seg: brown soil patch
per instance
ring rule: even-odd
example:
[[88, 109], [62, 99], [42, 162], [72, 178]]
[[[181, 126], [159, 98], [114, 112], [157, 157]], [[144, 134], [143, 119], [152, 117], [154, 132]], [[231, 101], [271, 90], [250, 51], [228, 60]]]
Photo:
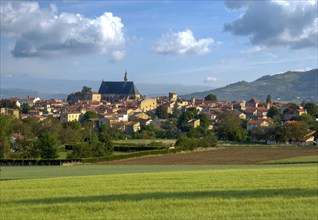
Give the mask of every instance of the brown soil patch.
[[230, 147], [226, 148], [220, 148], [209, 150], [200, 151], [192, 152], [188, 152], [164, 155], [147, 156], [122, 160], [116, 161], [103, 162], [98, 164], [123, 165], [220, 165], [231, 164], [235, 165], [244, 164], [255, 164], [259, 162], [271, 160], [283, 159], [297, 156], [318, 155], [318, 148], [269, 148], [261, 147], [257, 148], [241, 147]]

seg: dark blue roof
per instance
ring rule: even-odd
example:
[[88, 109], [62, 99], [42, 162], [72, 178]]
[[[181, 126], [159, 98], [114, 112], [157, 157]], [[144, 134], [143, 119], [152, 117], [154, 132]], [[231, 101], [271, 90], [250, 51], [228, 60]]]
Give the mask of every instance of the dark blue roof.
[[138, 90], [132, 81], [116, 82], [106, 81], [102, 81], [101, 85], [99, 89], [98, 93], [103, 94], [110, 94], [127, 95], [135, 95], [140, 94]]

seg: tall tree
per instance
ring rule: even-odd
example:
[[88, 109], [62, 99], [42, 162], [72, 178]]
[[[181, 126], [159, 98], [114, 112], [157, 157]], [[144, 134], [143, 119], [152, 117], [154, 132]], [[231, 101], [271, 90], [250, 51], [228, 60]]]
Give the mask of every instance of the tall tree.
[[49, 133], [44, 133], [39, 136], [39, 139], [38, 144], [39, 148], [41, 157], [47, 159], [54, 159], [58, 157], [57, 145], [58, 141], [56, 137]]
[[275, 120], [281, 120], [280, 111], [276, 106], [272, 106], [268, 111], [267, 113], [267, 117], [273, 118]]
[[309, 114], [313, 116], [318, 115], [318, 106], [316, 104], [312, 103], [306, 103], [304, 107], [304, 108], [308, 113]]
[[165, 105], [159, 105], [161, 106], [157, 107], [156, 112], [155, 114], [159, 117], [158, 118], [162, 119], [166, 119], [168, 116], [167, 110], [167, 106]]
[[206, 101], [217, 101], [217, 99], [216, 95], [212, 94], [208, 94], [204, 99]]
[[247, 136], [247, 133], [245, 129], [243, 129], [242, 124], [242, 120], [238, 117], [230, 112], [225, 112], [221, 114], [220, 114], [218, 118], [218, 120], [216, 124], [216, 130], [219, 137], [224, 140], [237, 141], [239, 141], [246, 140]]
[[8, 158], [10, 153], [10, 140], [12, 132], [12, 129], [11, 122], [13, 119], [11, 116], [0, 114], [0, 158]]
[[266, 103], [270, 103], [271, 101], [271, 95], [269, 93], [266, 98]]
[[98, 114], [96, 112], [92, 111], [88, 111], [83, 115], [82, 120], [82, 122], [87, 122], [91, 119], [98, 118]]
[[83, 86], [82, 91], [84, 93], [86, 93], [91, 92], [91, 88], [86, 86]]

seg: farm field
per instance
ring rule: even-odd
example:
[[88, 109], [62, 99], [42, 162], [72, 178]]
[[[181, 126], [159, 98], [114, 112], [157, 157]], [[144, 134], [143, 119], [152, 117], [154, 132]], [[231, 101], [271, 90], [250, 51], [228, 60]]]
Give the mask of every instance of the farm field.
[[[2, 219], [154, 219], [289, 219], [316, 219], [318, 212], [317, 208], [318, 198], [318, 188], [317, 184], [318, 174], [317, 164], [296, 164], [291, 165], [259, 165], [237, 166], [179, 166], [179, 170], [163, 170], [162, 166], [139, 166], [148, 172], [133, 172], [125, 166], [118, 166], [117, 171], [112, 171], [116, 166], [102, 166], [109, 172], [99, 175], [88, 175], [84, 172], [78, 176], [16, 180], [1, 181], [1, 206], [0, 211]], [[83, 169], [97, 169], [98, 166], [73, 166]], [[56, 167], [62, 173], [64, 167]], [[197, 167], [196, 171], [193, 167]]]
[[166, 144], [170, 144], [174, 145], [176, 141], [176, 139], [128, 139], [126, 140], [113, 140], [114, 144], [148, 144], [154, 142], [160, 142]]
[[[114, 161], [102, 162], [98, 164], [126, 165], [226, 165], [238, 165], [257, 164], [265, 161], [274, 160], [279, 160], [293, 157], [308, 156], [318, 156], [318, 148], [314, 147], [280, 147], [282, 146], [274, 147], [252, 147], [240, 146], [238, 147], [219, 147], [207, 150], [180, 153], [163, 155], [154, 155], [127, 159]], [[316, 161], [307, 161], [311, 163]]]

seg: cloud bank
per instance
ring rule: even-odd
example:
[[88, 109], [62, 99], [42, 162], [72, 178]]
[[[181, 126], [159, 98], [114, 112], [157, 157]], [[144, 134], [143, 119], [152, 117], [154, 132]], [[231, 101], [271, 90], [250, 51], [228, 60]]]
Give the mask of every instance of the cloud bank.
[[196, 40], [191, 30], [187, 29], [187, 30], [181, 32], [164, 34], [161, 37], [156, 43], [153, 49], [156, 53], [168, 55], [198, 55], [207, 53], [211, 50], [209, 48], [213, 43], [214, 45], [214, 41], [212, 38], [208, 38]]
[[318, 23], [317, 12], [317, 0], [305, 1], [292, 1], [264, 0], [262, 1], [225, 1], [226, 7], [231, 10], [243, 10], [243, 14], [236, 20], [224, 25], [224, 30], [236, 35], [243, 36], [249, 36], [250, 42], [254, 45], [263, 45], [268, 47], [273, 46], [286, 46], [292, 49], [297, 49], [309, 47], [317, 47], [317, 27]]
[[101, 53], [111, 53], [113, 60], [118, 60], [123, 58], [125, 54], [124, 48], [125, 44], [125, 39], [123, 31], [124, 26], [119, 17], [113, 16], [111, 12], [106, 12], [100, 16], [92, 19], [79, 14], [63, 13], [57, 14], [57, 8], [53, 5], [48, 9], [41, 8], [37, 2], [25, 2], [14, 1], [10, 2], [2, 2], [0, 10], [1, 18], [1, 37], [3, 37], [15, 40], [15, 45], [12, 51], [12, 55], [17, 58], [26, 57], [53, 57], [74, 54]]

